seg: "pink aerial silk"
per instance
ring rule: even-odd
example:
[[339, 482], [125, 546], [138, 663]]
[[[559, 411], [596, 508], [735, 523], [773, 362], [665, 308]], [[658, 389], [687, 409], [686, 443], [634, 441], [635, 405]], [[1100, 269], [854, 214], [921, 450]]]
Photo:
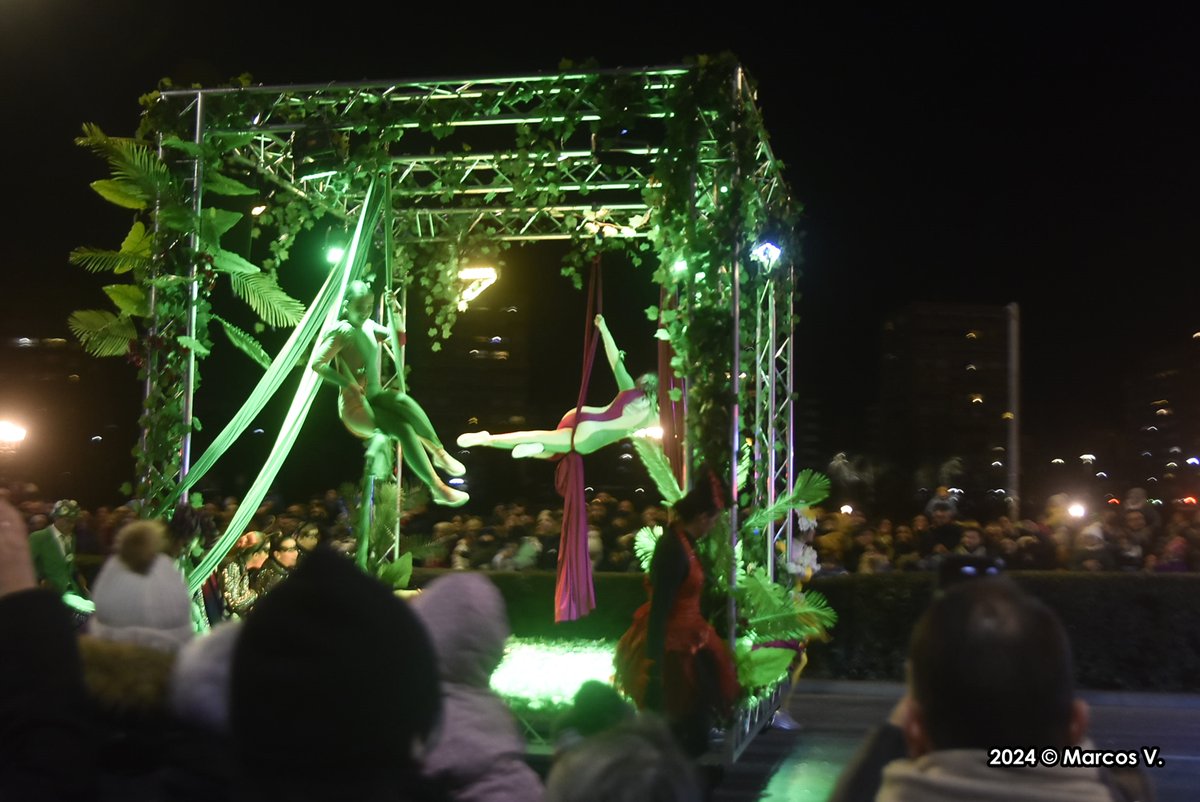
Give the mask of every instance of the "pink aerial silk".
[[[574, 448], [575, 429], [572, 425], [572, 449], [562, 456], [556, 467], [555, 488], [563, 499], [563, 517], [559, 549], [555, 597], [555, 622], [572, 621], [589, 614], [596, 606], [587, 532], [587, 510], [582, 456]], [[602, 313], [602, 291], [600, 275], [600, 259], [597, 255], [593, 261], [589, 289], [585, 326], [583, 371], [576, 409], [563, 419], [580, 420], [599, 339], [595, 331], [594, 316]]]

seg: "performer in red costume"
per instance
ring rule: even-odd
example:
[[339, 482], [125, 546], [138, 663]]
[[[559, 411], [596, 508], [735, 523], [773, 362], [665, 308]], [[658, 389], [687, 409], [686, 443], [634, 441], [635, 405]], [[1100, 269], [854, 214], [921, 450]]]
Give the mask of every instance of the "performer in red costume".
[[615, 661], [617, 683], [641, 708], [662, 712], [685, 749], [696, 756], [707, 749], [707, 737], [716, 715], [727, 716], [741, 692], [729, 647], [703, 616], [700, 606], [705, 577], [695, 552], [695, 542], [709, 533], [725, 505], [726, 490], [718, 476], [706, 468], [699, 469], [695, 487], [674, 505], [671, 527], [658, 540], [648, 578], [649, 600], [636, 611], [633, 622], [618, 644]]
[[640, 429], [654, 425], [657, 421], [657, 376], [650, 374], [643, 375], [635, 382], [624, 366], [622, 354], [616, 345], [601, 315], [596, 315], [594, 323], [601, 337], [607, 358], [620, 392], [613, 401], [604, 407], [582, 406], [577, 421], [576, 410], [572, 409], [563, 416], [555, 430], [539, 430], [494, 434], [484, 431], [463, 434], [456, 440], [460, 447], [484, 446], [511, 450], [514, 458], [533, 457], [551, 459], [574, 450], [580, 454], [588, 454], [631, 435]]

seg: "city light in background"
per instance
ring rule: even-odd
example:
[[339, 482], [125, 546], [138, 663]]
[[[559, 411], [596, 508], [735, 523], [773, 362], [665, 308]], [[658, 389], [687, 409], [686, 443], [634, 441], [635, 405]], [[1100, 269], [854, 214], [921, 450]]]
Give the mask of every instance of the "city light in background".
[[0, 450], [9, 451], [16, 450], [26, 438], [28, 433], [27, 429], [14, 422], [7, 420], [0, 420]]

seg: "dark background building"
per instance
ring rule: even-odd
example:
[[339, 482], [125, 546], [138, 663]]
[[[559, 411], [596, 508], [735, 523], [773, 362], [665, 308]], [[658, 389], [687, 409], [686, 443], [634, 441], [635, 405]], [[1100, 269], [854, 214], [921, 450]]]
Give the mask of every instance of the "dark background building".
[[1003, 499], [1007, 481], [1007, 439], [1012, 413], [1009, 390], [1009, 311], [1006, 307], [924, 303], [912, 305], [890, 316], [883, 325], [880, 404], [878, 410], [878, 453], [883, 467], [878, 472], [877, 497], [891, 506], [922, 498], [940, 485], [961, 488], [968, 506], [993, 508]]

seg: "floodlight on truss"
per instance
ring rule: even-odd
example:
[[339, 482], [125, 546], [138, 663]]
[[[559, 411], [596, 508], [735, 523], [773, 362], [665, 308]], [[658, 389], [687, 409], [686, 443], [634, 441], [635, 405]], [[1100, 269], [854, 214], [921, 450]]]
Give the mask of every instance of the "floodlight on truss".
[[459, 270], [458, 277], [464, 284], [457, 303], [458, 311], [466, 311], [469, 303], [478, 297], [498, 279], [498, 272], [496, 268], [488, 266], [480, 266], [476, 267], [464, 267]]
[[781, 254], [781, 249], [773, 243], [768, 241], [764, 241], [752, 250], [751, 254], [753, 258], [766, 268], [771, 269], [778, 261]]

